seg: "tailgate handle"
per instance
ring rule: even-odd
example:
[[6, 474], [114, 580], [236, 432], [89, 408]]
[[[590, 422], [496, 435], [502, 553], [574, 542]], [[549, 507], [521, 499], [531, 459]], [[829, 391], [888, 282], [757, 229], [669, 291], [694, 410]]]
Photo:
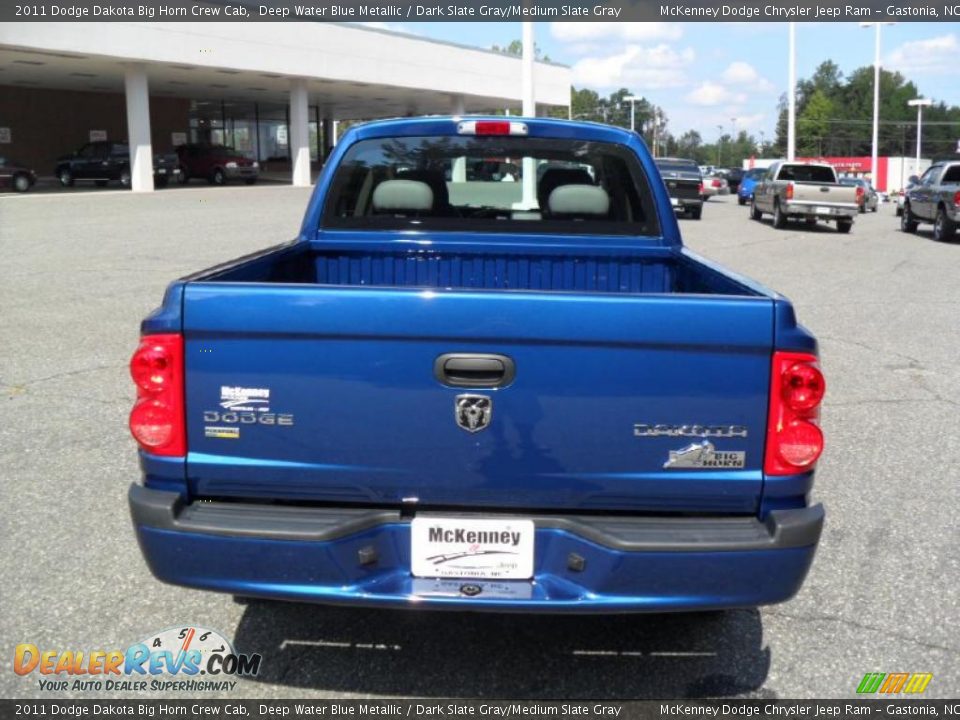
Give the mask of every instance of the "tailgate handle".
[[515, 363], [506, 355], [492, 354], [448, 353], [438, 357], [434, 364], [434, 376], [442, 383], [449, 386], [475, 388], [494, 388], [509, 385], [515, 374]]

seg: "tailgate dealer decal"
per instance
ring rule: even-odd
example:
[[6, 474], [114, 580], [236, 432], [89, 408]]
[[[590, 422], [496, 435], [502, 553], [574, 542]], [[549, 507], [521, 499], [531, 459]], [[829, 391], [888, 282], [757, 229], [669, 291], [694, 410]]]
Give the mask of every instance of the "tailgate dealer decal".
[[257, 388], [223, 385], [220, 389], [219, 410], [203, 410], [204, 436], [208, 438], [227, 439], [240, 439], [240, 425], [255, 426], [273, 426], [288, 427], [294, 425], [294, 415], [290, 413], [279, 413], [271, 411], [271, 390], [267, 388]]
[[266, 388], [251, 388], [228, 386], [221, 386], [220, 393], [220, 407], [228, 410], [247, 411], [260, 410], [269, 411], [270, 390]]

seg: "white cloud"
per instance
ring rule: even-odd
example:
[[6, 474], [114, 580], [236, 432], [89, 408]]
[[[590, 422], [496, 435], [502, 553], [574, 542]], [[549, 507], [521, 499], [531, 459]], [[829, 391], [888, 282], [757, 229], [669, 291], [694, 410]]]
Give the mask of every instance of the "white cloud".
[[933, 75], [952, 74], [960, 60], [960, 43], [954, 33], [946, 35], [904, 43], [892, 51], [882, 63], [886, 68], [899, 71], [908, 76], [912, 74], [928, 74]]
[[772, 85], [766, 78], [762, 77], [756, 69], [748, 63], [741, 61], [734, 61], [726, 68], [721, 75], [722, 82], [728, 85], [740, 86], [741, 87], [747, 86], [750, 90], [763, 92], [767, 92], [773, 89]]
[[748, 95], [735, 92], [722, 84], [711, 81], [704, 81], [685, 96], [685, 100], [692, 104], [705, 107], [724, 105], [733, 106], [745, 103]]
[[737, 117], [736, 127], [738, 131], [742, 129], [749, 130], [763, 130], [768, 117], [766, 113], [761, 112]]
[[573, 84], [579, 87], [585, 86], [598, 91], [627, 87], [639, 93], [649, 90], [683, 86], [688, 82], [684, 69], [693, 64], [696, 56], [692, 48], [677, 50], [664, 43], [651, 48], [633, 44], [628, 45], [620, 52], [604, 56], [583, 58], [572, 66]]
[[550, 27], [551, 34], [555, 39], [565, 42], [582, 43], [599, 40], [623, 40], [628, 41], [675, 40], [681, 38], [683, 31], [682, 26], [678, 23], [644, 22], [610, 23], [606, 22], [551, 22]]

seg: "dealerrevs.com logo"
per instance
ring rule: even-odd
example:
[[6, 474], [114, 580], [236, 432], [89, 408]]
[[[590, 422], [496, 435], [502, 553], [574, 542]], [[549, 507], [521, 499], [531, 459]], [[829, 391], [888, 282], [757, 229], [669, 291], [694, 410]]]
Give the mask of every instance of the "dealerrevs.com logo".
[[255, 676], [259, 673], [262, 655], [236, 653], [229, 642], [218, 632], [194, 626], [180, 626], [155, 633], [123, 650], [72, 650], [40, 649], [36, 644], [22, 643], [15, 647], [13, 670], [18, 675], [37, 678], [39, 689], [45, 691], [89, 691], [125, 693], [139, 691], [232, 691], [238, 682], [233, 678]]

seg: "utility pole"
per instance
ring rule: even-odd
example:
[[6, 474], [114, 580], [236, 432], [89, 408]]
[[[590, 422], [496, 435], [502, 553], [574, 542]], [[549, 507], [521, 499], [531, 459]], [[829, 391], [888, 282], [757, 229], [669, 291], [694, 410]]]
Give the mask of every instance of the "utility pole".
[[630, 127], [631, 131], [635, 132], [635, 105], [636, 101], [644, 100], [642, 96], [629, 95], [623, 97], [623, 100], [630, 102]]
[[[535, 49], [534, 26], [532, 22], [522, 22], [522, 113], [524, 117], [532, 118], [536, 116], [536, 111], [534, 81], [534, 69]], [[522, 209], [526, 210], [535, 209], [537, 204], [536, 191], [536, 159], [532, 157], [523, 157], [522, 162]]]
[[917, 130], [916, 159], [915, 174], [920, 175], [919, 169], [921, 160], [922, 126], [922, 112], [923, 108], [932, 105], [932, 100], [925, 98], [916, 98], [908, 101], [908, 106], [917, 107]]
[[787, 159], [792, 162], [795, 158], [796, 134], [796, 33], [795, 22], [789, 22], [788, 94], [788, 127], [787, 150]]
[[875, 27], [874, 58], [874, 78], [873, 111], [872, 143], [871, 154], [871, 181], [875, 185], [877, 181], [878, 149], [880, 79], [881, 31], [882, 25], [893, 25], [893, 22], [865, 22], [859, 24], [863, 28]]

